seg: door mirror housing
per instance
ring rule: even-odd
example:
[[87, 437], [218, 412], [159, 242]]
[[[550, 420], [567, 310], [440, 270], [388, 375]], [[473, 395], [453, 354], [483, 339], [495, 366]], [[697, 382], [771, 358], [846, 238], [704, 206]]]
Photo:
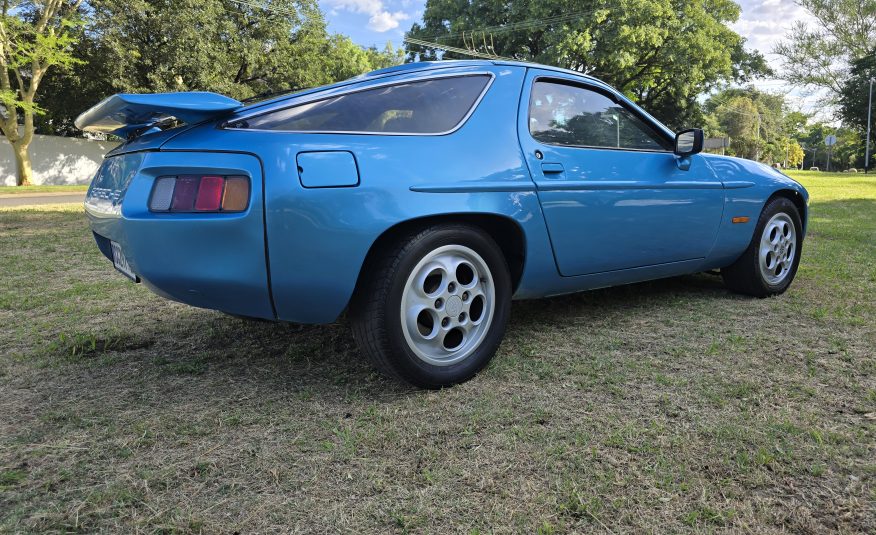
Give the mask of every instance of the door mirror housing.
[[702, 129], [695, 128], [682, 131], [676, 134], [674, 153], [680, 157], [688, 157], [701, 152], [704, 145], [704, 134]]

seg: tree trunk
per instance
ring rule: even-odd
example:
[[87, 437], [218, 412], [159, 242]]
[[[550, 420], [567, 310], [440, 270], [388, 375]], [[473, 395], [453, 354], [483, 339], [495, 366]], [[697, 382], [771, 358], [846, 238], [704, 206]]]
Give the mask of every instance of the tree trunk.
[[31, 185], [32, 175], [32, 170], [30, 158], [28, 150], [30, 144], [21, 141], [12, 144], [16, 162], [16, 184], [19, 186], [26, 186]]

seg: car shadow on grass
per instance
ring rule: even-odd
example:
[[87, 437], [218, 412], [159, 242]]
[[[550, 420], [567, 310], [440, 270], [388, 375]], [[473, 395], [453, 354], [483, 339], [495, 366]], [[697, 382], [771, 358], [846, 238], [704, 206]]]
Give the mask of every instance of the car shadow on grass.
[[[89, 333], [63, 334], [61, 342], [53, 344], [47, 356], [55, 360], [98, 364], [85, 367], [95, 381], [105, 374], [115, 375], [114, 379], [185, 384], [247, 382], [275, 392], [298, 393], [305, 391], [327, 397], [352, 395], [378, 399], [410, 395], [418, 390], [376, 373], [355, 347], [346, 316], [329, 325], [304, 325], [237, 318], [216, 312], [159, 302], [169, 310], [145, 312], [127, 322], [132, 327], [125, 331], [100, 330]], [[710, 274], [698, 274], [537, 300], [515, 301], [506, 339], [516, 340], [563, 324], [571, 318], [583, 325], [631, 314], [663, 314], [673, 306], [708, 310], [717, 300], [736, 299], [723, 288], [720, 278]], [[503, 359], [504, 344], [495, 359]], [[131, 378], [125, 370], [134, 370], [138, 373]]]

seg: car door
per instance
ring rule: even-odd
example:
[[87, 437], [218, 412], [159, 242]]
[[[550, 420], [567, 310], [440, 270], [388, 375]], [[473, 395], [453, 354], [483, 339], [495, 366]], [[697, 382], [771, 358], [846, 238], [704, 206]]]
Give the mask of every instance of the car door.
[[522, 97], [518, 127], [521, 144], [537, 189], [559, 271], [563, 276], [575, 276], [704, 258], [713, 246], [723, 211], [723, 186], [700, 155], [694, 155], [681, 165], [672, 151], [674, 142], [670, 135], [635, 108], [604, 87], [570, 75], [530, 68]]

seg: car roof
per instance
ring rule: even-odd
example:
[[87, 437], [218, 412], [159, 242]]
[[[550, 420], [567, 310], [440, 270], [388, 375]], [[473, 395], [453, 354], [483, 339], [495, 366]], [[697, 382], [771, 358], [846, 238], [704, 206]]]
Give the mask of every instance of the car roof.
[[445, 68], [475, 66], [481, 65], [485, 66], [496, 65], [503, 65], [527, 68], [536, 68], [580, 76], [592, 80], [597, 80], [596, 78], [573, 70], [530, 62], [500, 59], [493, 60], [479, 59], [471, 59], [469, 60], [455, 60], [427, 61], [408, 63], [377, 70], [362, 75], [353, 79], [361, 80], [376, 76], [380, 76], [388, 74], [414, 72], [439, 68]]
[[441, 69], [478, 66], [496, 66], [500, 65], [527, 68], [536, 68], [574, 75], [604, 84], [597, 78], [572, 70], [529, 62], [508, 60], [470, 59], [472, 60], [448, 60], [413, 62], [376, 70], [345, 80], [331, 84], [312, 88], [301, 91], [285, 93], [276, 97], [256, 102], [242, 108], [239, 112], [246, 112], [259, 108], [273, 105], [291, 98], [362, 82], [374, 79], [389, 78], [398, 75]]

